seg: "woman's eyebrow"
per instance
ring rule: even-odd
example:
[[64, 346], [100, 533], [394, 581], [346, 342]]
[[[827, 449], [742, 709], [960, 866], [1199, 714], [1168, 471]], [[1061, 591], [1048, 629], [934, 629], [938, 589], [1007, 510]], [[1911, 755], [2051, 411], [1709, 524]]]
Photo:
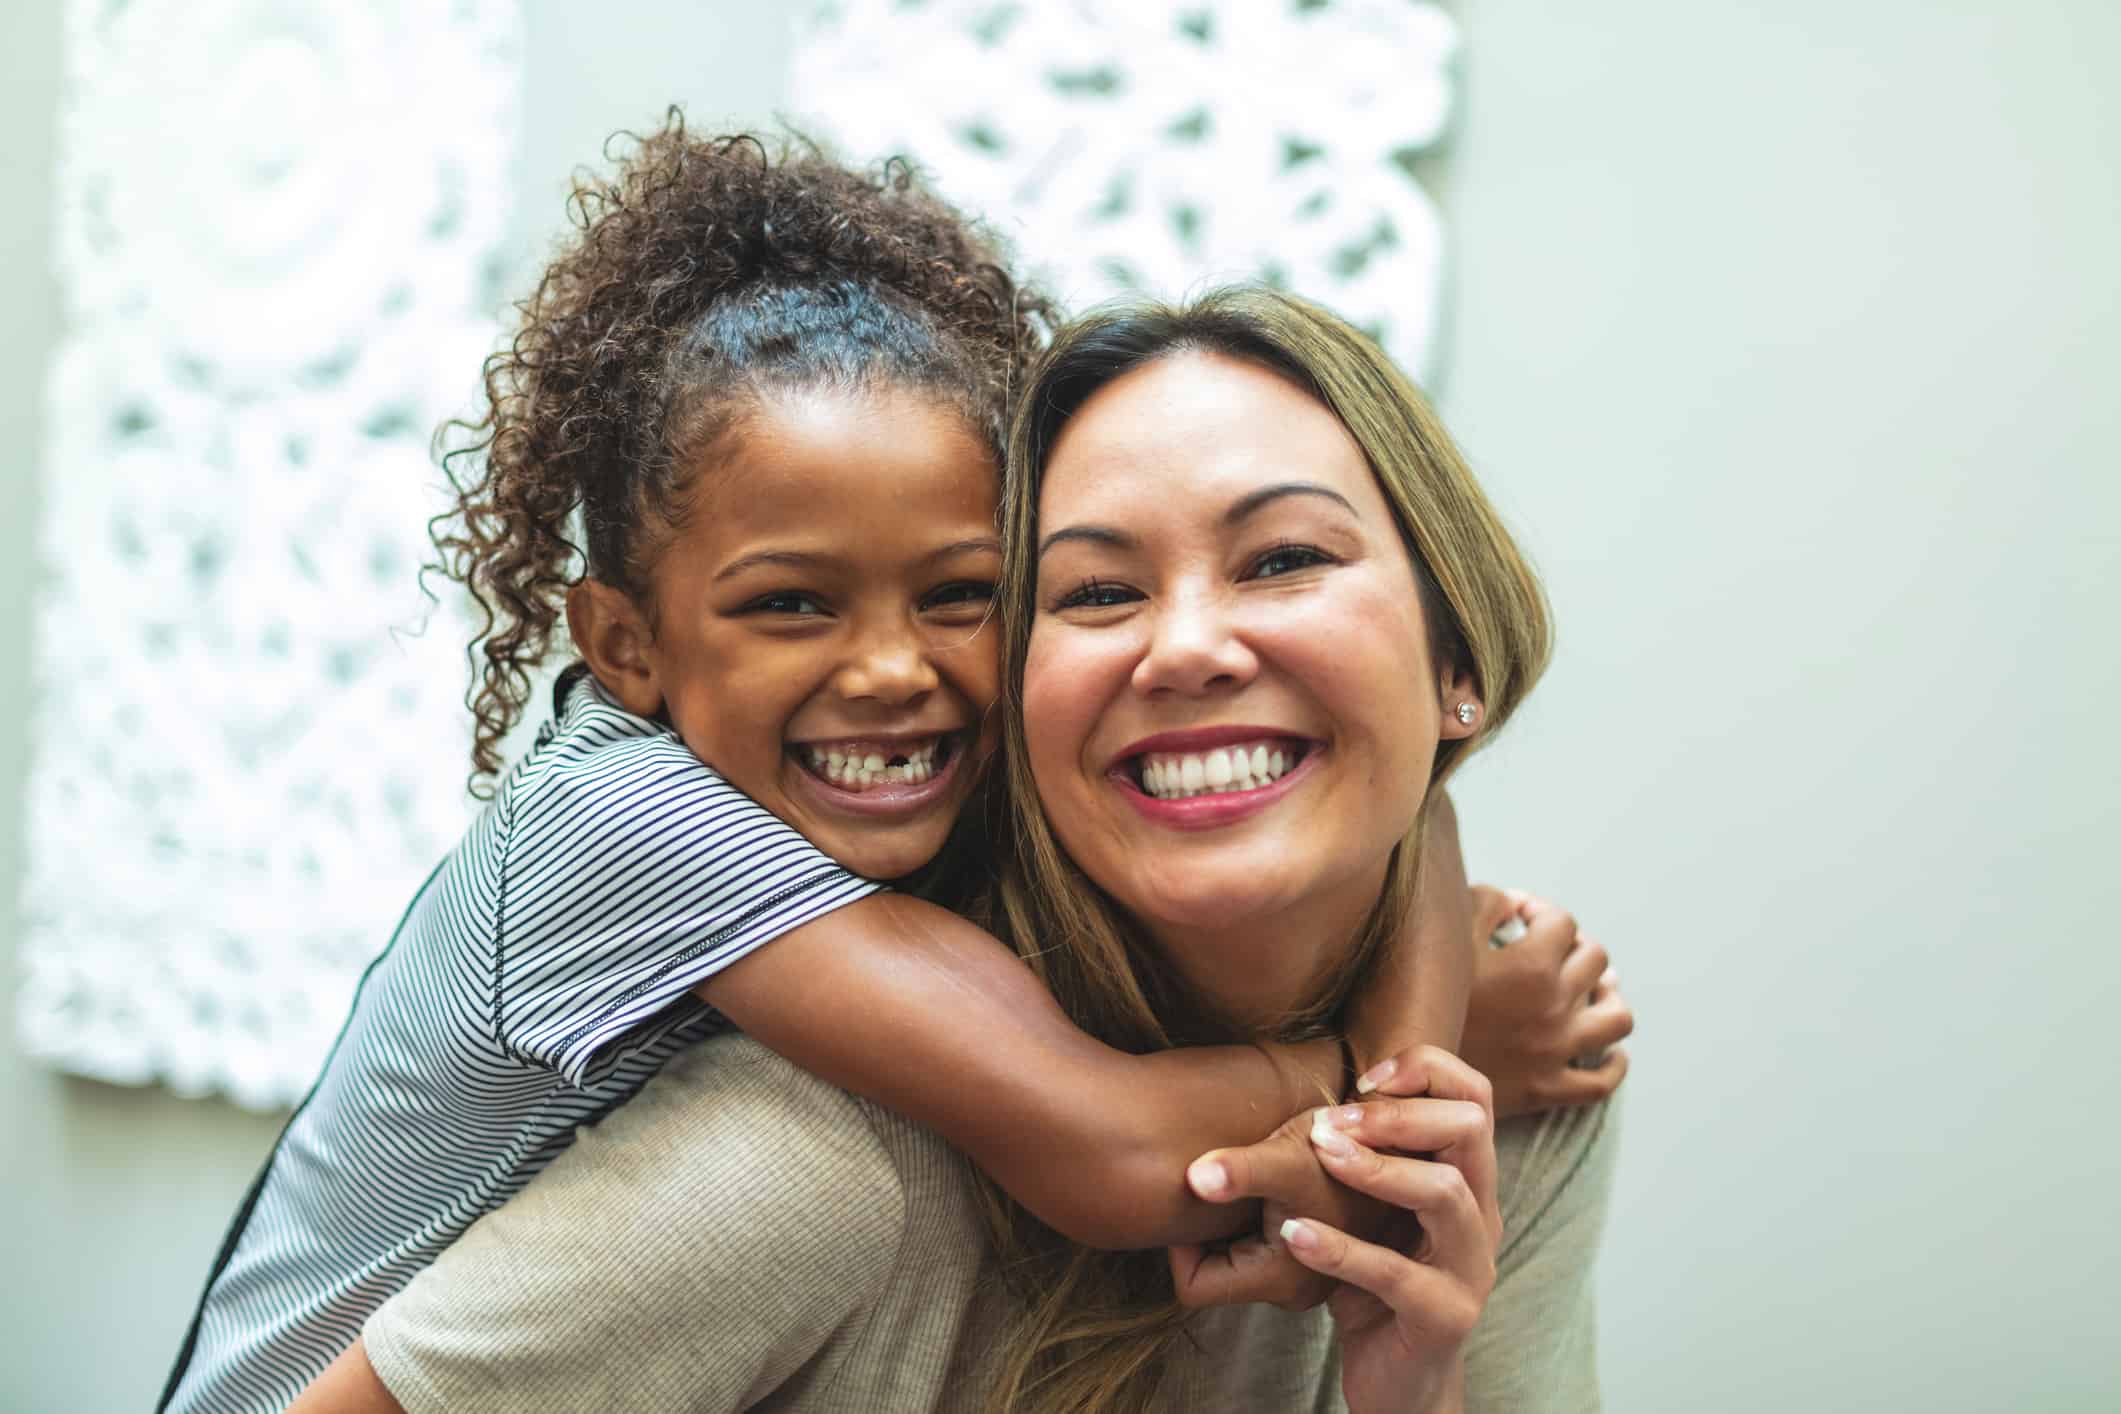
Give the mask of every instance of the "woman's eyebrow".
[[1037, 551], [1040, 557], [1059, 544], [1071, 541], [1079, 541], [1120, 549], [1132, 549], [1138, 547], [1138, 541], [1131, 535], [1119, 529], [1096, 525], [1080, 525], [1063, 528], [1043, 538]]
[[1226, 526], [1235, 526], [1274, 501], [1291, 496], [1303, 495], [1323, 497], [1339, 504], [1351, 514], [1359, 517], [1359, 513], [1350, 501], [1338, 491], [1319, 483], [1305, 481], [1277, 483], [1257, 489], [1238, 499], [1224, 514], [1223, 521]]

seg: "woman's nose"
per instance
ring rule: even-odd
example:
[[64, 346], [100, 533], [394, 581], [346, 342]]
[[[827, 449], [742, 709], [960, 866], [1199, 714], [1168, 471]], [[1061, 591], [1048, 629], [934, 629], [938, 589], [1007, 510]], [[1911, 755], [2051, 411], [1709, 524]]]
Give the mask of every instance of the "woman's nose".
[[1250, 681], [1258, 671], [1258, 659], [1235, 632], [1227, 607], [1215, 596], [1201, 595], [1170, 598], [1157, 612], [1148, 646], [1132, 675], [1134, 689], [1147, 694], [1163, 690], [1189, 696], [1238, 686]]
[[838, 676], [839, 691], [850, 699], [868, 699], [894, 706], [904, 705], [939, 687], [940, 678], [916, 634], [896, 629], [865, 636]]

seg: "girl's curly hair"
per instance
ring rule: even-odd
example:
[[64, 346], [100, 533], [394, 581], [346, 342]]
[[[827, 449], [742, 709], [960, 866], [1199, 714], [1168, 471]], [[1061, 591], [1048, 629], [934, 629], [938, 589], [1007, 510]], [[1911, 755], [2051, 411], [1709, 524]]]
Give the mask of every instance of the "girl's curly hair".
[[652, 610], [648, 574], [671, 531], [683, 523], [700, 460], [765, 393], [795, 387], [918, 386], [960, 410], [1000, 459], [1010, 383], [1055, 323], [1048, 300], [1012, 279], [998, 245], [981, 227], [921, 186], [912, 167], [898, 158], [866, 172], [845, 167], [802, 138], [690, 137], [675, 107], [655, 134], [629, 135], [608, 177], [578, 171], [568, 206], [574, 232], [524, 303], [512, 342], [485, 362], [485, 415], [448, 426], [469, 439], [442, 457], [457, 503], [430, 527], [442, 573], [464, 584], [482, 617], [470, 646], [474, 795], [488, 795], [502, 765], [499, 743], [527, 708], [533, 672], [551, 652], [567, 589], [583, 574], [618, 587]]

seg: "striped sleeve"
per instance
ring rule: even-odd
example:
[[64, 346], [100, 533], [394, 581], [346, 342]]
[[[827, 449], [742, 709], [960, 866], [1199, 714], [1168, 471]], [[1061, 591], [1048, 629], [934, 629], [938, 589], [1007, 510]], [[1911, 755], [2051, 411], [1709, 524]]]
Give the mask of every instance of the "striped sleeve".
[[547, 779], [515, 796], [505, 828], [494, 957], [495, 1005], [502, 1040], [512, 1051], [580, 1086], [625, 1050], [619, 1043], [718, 971], [786, 932], [883, 887], [850, 873], [691, 754], [675, 736], [660, 735], [602, 744], [576, 762], [555, 761]]

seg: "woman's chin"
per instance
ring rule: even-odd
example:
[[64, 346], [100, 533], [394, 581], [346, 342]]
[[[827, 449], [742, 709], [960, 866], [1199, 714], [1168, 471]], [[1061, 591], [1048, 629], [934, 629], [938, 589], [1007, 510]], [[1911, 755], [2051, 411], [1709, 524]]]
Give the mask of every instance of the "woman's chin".
[[1188, 880], [1183, 887], [1158, 886], [1139, 891], [1134, 899], [1121, 899], [1122, 906], [1153, 929], [1170, 928], [1193, 932], [1247, 928], [1284, 910], [1291, 902], [1278, 890], [1262, 887], [1262, 881], [1256, 877], [1227, 879], [1205, 878]]

